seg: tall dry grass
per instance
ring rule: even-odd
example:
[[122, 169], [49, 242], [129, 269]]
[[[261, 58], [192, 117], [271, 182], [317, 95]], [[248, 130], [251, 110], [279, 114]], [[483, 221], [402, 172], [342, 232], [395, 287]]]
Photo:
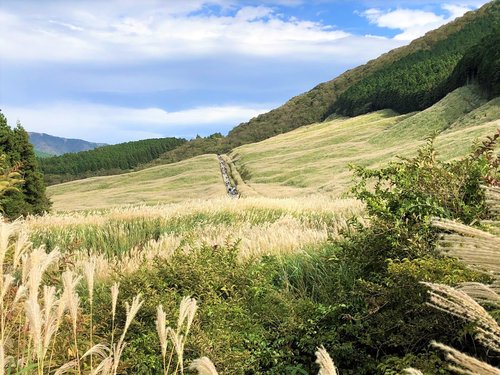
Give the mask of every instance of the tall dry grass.
[[217, 247], [238, 241], [241, 258], [288, 254], [321, 245], [330, 238], [336, 238], [347, 226], [347, 222], [354, 216], [359, 217], [363, 212], [363, 205], [353, 200], [328, 200], [318, 197], [296, 199], [253, 198], [234, 200], [227, 199], [204, 201], [192, 201], [182, 205], [177, 204], [147, 207], [129, 207], [95, 212], [52, 214], [40, 217], [30, 217], [25, 222], [30, 237], [36, 244], [44, 244], [49, 250], [56, 247], [64, 249], [64, 257], [81, 269], [88, 260], [95, 262], [95, 279], [105, 278], [117, 270], [124, 274], [134, 271], [141, 265], [149, 263], [156, 257], [167, 258], [178, 248], [187, 252], [202, 245]]
[[[42, 247], [34, 247], [29, 241], [21, 222], [7, 223], [0, 220], [0, 374], [76, 374], [115, 375], [120, 373], [120, 361], [126, 346], [127, 333], [144, 301], [139, 294], [129, 303], [125, 302], [125, 319], [122, 323], [116, 319], [119, 302], [119, 284], [115, 283], [111, 288], [110, 312], [112, 325], [110, 342], [96, 341], [94, 334], [93, 300], [98, 264], [97, 260], [91, 257], [82, 263], [81, 268], [66, 262], [58, 248], [48, 252]], [[171, 341], [170, 363], [175, 353], [176, 365], [169, 371], [167, 367], [165, 374], [184, 374], [183, 352], [186, 340], [197, 309], [196, 300], [186, 297], [181, 303], [179, 317], [176, 330], [166, 328], [162, 333], [162, 355], [166, 337]], [[159, 332], [162, 321], [166, 321], [165, 313], [159, 313]], [[82, 298], [87, 298], [89, 309], [82, 308]]]
[[[450, 232], [443, 235], [438, 244], [438, 249], [464, 261], [470, 266], [475, 267], [490, 274], [496, 280], [491, 287], [480, 283], [464, 283], [454, 288], [446, 285], [431, 283], [422, 283], [427, 286], [430, 298], [429, 305], [439, 310], [464, 320], [474, 325], [475, 337], [483, 346], [493, 353], [500, 353], [500, 327], [497, 322], [480, 303], [496, 306], [500, 306], [500, 296], [497, 292], [500, 283], [499, 254], [500, 238], [496, 233], [492, 233], [448, 220], [436, 219], [432, 221], [435, 227]], [[450, 363], [449, 369], [458, 374], [487, 374], [496, 375], [500, 374], [500, 370], [486, 363], [441, 343], [433, 342], [433, 346], [443, 351]], [[486, 187], [486, 191], [491, 214], [499, 215], [500, 196], [498, 188]], [[489, 221], [490, 225], [499, 222]]]

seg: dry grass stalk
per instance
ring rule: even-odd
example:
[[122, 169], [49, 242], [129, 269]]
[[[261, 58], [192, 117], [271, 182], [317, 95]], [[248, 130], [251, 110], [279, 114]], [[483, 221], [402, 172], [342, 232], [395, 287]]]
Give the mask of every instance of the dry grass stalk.
[[218, 374], [214, 365], [210, 359], [206, 357], [202, 357], [200, 358], [192, 361], [189, 367], [190, 370], [197, 371], [199, 375], [218, 375]]
[[166, 314], [164, 310], [162, 305], [157, 306], [157, 313], [156, 326], [157, 332], [160, 342], [164, 375], [166, 372], [166, 356], [168, 345], [168, 333], [166, 325]]
[[[38, 374], [52, 373], [56, 374], [77, 373], [82, 374], [87, 366], [81, 362], [91, 360], [95, 356], [102, 360], [93, 369], [91, 365], [89, 374], [109, 375], [116, 374], [121, 354], [125, 345], [125, 334], [142, 303], [137, 296], [130, 306], [127, 305], [127, 318], [119, 343], [115, 345], [113, 351], [101, 344], [92, 346], [80, 357], [79, 352], [85, 342], [79, 334], [81, 323], [80, 297], [77, 290], [81, 277], [71, 269], [65, 268], [60, 279], [56, 279], [57, 272], [53, 272], [68, 264], [62, 264], [59, 251], [55, 250], [47, 253], [43, 247], [35, 248], [29, 243], [18, 222], [9, 224], [0, 221], [0, 256], [4, 259], [1, 265], [0, 284], [0, 323], [1, 327], [0, 344], [0, 374], [11, 373], [20, 373], [26, 371], [34, 365]], [[91, 258], [83, 269], [88, 288], [90, 303], [92, 305], [95, 276], [95, 261]], [[74, 359], [67, 361], [66, 354], [59, 348], [67, 346], [67, 337], [57, 337], [58, 332], [63, 324], [73, 333], [69, 336], [73, 346]], [[118, 297], [118, 286], [114, 285], [112, 306], [114, 318]], [[92, 323], [89, 338], [86, 344], [92, 343]], [[67, 312], [69, 317], [69, 324], [63, 317]], [[44, 277], [49, 272], [52, 277]], [[49, 280], [56, 284], [50, 285]]]
[[141, 295], [137, 295], [137, 296], [133, 298], [132, 302], [130, 305], [126, 301], [126, 319], [122, 334], [117, 344], [113, 348], [113, 362], [112, 371], [113, 375], [117, 374], [120, 359], [126, 344], [124, 340], [129, 327], [144, 302], [141, 298]]
[[[89, 329], [90, 345], [92, 347], [94, 346], [93, 341], [93, 299], [94, 285], [96, 264], [96, 260], [92, 258], [85, 263], [83, 268], [84, 274], [85, 279], [87, 283], [89, 300], [90, 308], [90, 325]], [[90, 367], [92, 373], [93, 367], [93, 356], [94, 355], [90, 354]]]
[[0, 341], [0, 375], [4, 375], [5, 374], [6, 360], [5, 356], [4, 343]]
[[440, 229], [455, 232], [466, 236], [473, 237], [481, 239], [493, 240], [497, 239], [496, 236], [486, 232], [479, 229], [474, 228], [470, 226], [462, 224], [452, 220], [440, 218], [434, 218], [431, 223], [433, 227]]
[[316, 362], [320, 367], [320, 369], [318, 375], [338, 375], [338, 372], [329, 354], [324, 347], [325, 346], [320, 346], [322, 347], [317, 348], [316, 355]]
[[[476, 338], [489, 349], [500, 352], [500, 327], [496, 321], [476, 300], [499, 306], [500, 302], [500, 297], [492, 288], [480, 283], [462, 283], [457, 289], [444, 285], [428, 283], [423, 283], [429, 287], [431, 298], [430, 305], [438, 309], [476, 324]], [[468, 264], [477, 266], [495, 275], [498, 283], [500, 268], [500, 255], [498, 250], [500, 246], [500, 239], [497, 235], [445, 219], [435, 219], [432, 224], [438, 228], [457, 233], [444, 235], [438, 245], [439, 249], [463, 260]], [[454, 363], [448, 367], [456, 373], [470, 375], [474, 374], [499, 375], [500, 370], [443, 344], [433, 342], [433, 345], [447, 353], [447, 359]], [[489, 204], [498, 207], [500, 202], [500, 189], [494, 188], [486, 188], [486, 192], [489, 197]], [[493, 213], [500, 213], [500, 211], [493, 209]]]
[[433, 341], [432, 345], [446, 353], [446, 358], [454, 364], [449, 366], [449, 369], [459, 374], [470, 375], [478, 374], [485, 375], [500, 375], [500, 370], [484, 362], [478, 360], [459, 351], [455, 349], [440, 343]]
[[119, 292], [119, 283], [115, 282], [111, 288], [111, 292], [112, 312], [111, 310], [112, 318], [112, 329], [111, 346], [113, 346], [114, 342], [115, 326], [115, 322], [116, 310]]
[[486, 195], [486, 202], [488, 205], [488, 207], [493, 214], [499, 215], [500, 213], [500, 188], [492, 186], [487, 186], [489, 187], [484, 187]]
[[476, 324], [476, 338], [487, 347], [500, 353], [500, 327], [496, 321], [490, 316], [482, 306], [477, 303], [474, 299], [464, 292], [455, 289], [447, 285], [430, 283], [422, 283], [429, 288], [430, 300], [429, 305], [437, 309], [466, 320]]
[[51, 264], [55, 263], [58, 259], [60, 255], [59, 250], [54, 250], [47, 254], [43, 247], [42, 247], [32, 250], [30, 254], [26, 256], [23, 266], [23, 283], [27, 286], [30, 299], [37, 300], [42, 277]]
[[497, 283], [500, 283], [500, 252], [497, 250], [500, 249], [500, 237], [494, 234], [446, 219], [433, 219], [432, 224], [437, 228], [454, 232], [451, 234], [444, 234], [438, 243], [437, 249], [442, 252], [460, 259], [469, 265], [487, 272], [495, 278]]
[[[165, 375], [169, 373], [171, 367], [174, 351], [177, 357], [176, 366], [174, 372], [176, 375], [178, 371], [184, 375], [184, 347], [198, 307], [196, 299], [189, 297], [184, 297], [180, 303], [179, 314], [177, 322], [177, 326], [175, 330], [170, 327], [166, 327], [166, 314], [160, 304], [157, 308], [157, 312], [156, 327], [160, 343], [163, 362], [163, 371]], [[170, 340], [172, 347], [169, 357], [168, 364], [166, 358], [168, 344], [168, 340]]]
[[500, 308], [500, 295], [494, 290], [491, 287], [481, 283], [475, 282], [467, 282], [459, 284], [456, 288], [457, 290], [462, 291], [466, 293], [475, 300], [481, 303], [484, 303], [496, 306], [498, 308]]
[[408, 368], [404, 370], [404, 371], [406, 375], [424, 375], [420, 370], [412, 368]]

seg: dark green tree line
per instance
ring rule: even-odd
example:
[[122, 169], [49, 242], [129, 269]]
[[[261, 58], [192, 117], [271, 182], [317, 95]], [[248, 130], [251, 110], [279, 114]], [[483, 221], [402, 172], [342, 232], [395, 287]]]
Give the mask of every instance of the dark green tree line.
[[21, 181], [17, 189], [8, 189], [0, 200], [0, 205], [5, 216], [12, 219], [30, 214], [40, 214], [50, 209], [50, 202], [46, 195], [44, 180], [33, 147], [30, 142], [28, 134], [19, 122], [13, 130], [8, 124], [6, 118], [0, 111], [0, 153], [5, 155], [5, 165], [6, 169], [13, 169], [18, 171]]
[[186, 140], [177, 138], [161, 138], [129, 142], [113, 145], [100, 147], [92, 150], [75, 153], [70, 153], [54, 157], [39, 159], [48, 184], [58, 183], [92, 176], [118, 174], [132, 169], [156, 159], [161, 155], [178, 147], [186, 142]]
[[[338, 97], [333, 106], [333, 111], [342, 115], [354, 116], [381, 109], [390, 108], [402, 113], [422, 110], [434, 104], [450, 92], [466, 83], [464, 79], [451, 79], [454, 74], [458, 74], [457, 67], [464, 56], [468, 54], [471, 48], [475, 48], [467, 62], [475, 62], [477, 66], [481, 65], [486, 75], [493, 71], [488, 65], [495, 63], [493, 52], [484, 50], [480, 55], [481, 44], [498, 40], [497, 36], [500, 29], [500, 2], [494, 1], [482, 11], [481, 17], [476, 17], [473, 22], [464, 23], [459, 31], [451, 34], [447, 37], [434, 43], [429, 43], [429, 47], [414, 52], [366, 76], [358, 82], [352, 85]], [[492, 51], [498, 51], [497, 45], [491, 44]], [[487, 56], [486, 62], [481, 60]], [[430, 35], [423, 38], [430, 39]]]
[[453, 87], [458, 87], [466, 84], [477, 83], [482, 89], [488, 98], [492, 98], [500, 95], [500, 47], [500, 29], [485, 37], [479, 44], [474, 46], [467, 52], [459, 62], [450, 78], [449, 85]]

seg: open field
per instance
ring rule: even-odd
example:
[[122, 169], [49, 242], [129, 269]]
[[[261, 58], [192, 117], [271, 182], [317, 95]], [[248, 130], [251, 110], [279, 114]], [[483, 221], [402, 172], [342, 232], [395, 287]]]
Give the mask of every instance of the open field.
[[[244, 197], [237, 199], [226, 198], [216, 155], [205, 155], [174, 164], [158, 166], [126, 175], [88, 179], [50, 187], [59, 212], [0, 225], [5, 262], [2, 289], [9, 291], [0, 315], [7, 317], [9, 353], [23, 353], [18, 368], [36, 365], [40, 374], [47, 368], [73, 368], [75, 373], [91, 373], [95, 366], [113, 365], [117, 374], [183, 373], [184, 364], [203, 356], [212, 358], [220, 374], [316, 373], [312, 354], [323, 344], [343, 367], [372, 375], [374, 367], [388, 369], [380, 375], [399, 373], [408, 365], [433, 371], [444, 366], [441, 360], [416, 357], [407, 363], [407, 348], [423, 341], [422, 351], [428, 352], [428, 340], [462, 336], [463, 330], [445, 316], [428, 311], [420, 280], [439, 283], [490, 282], [488, 275], [467, 268], [456, 259], [430, 256], [432, 249], [422, 234], [423, 225], [401, 227], [401, 217], [428, 223], [431, 216], [448, 211], [460, 218], [477, 211], [475, 200], [465, 201], [464, 189], [480, 183], [466, 184], [468, 177], [484, 180], [474, 165], [452, 172], [437, 164], [440, 189], [428, 188], [437, 184], [434, 175], [428, 180], [428, 163], [418, 163], [419, 171], [408, 169], [406, 178], [424, 177], [404, 186], [410, 190], [389, 198], [390, 213], [371, 199], [359, 200], [333, 198], [349, 186], [348, 163], [376, 166], [397, 155], [411, 155], [431, 132], [439, 132], [436, 143], [446, 159], [466, 154], [472, 139], [491, 133], [499, 124], [499, 102], [481, 102], [471, 88], [463, 88], [424, 112], [400, 116], [388, 110], [349, 119], [339, 119], [312, 125], [252, 146], [256, 151], [245, 146], [225, 157]], [[414, 215], [413, 208], [420, 205], [420, 194], [432, 194], [424, 200], [448, 207], [428, 205], [429, 210], [422, 219]], [[165, 367], [168, 354], [163, 348], [167, 341], [173, 345], [168, 363], [175, 362], [175, 368]], [[388, 333], [392, 343], [383, 357], [374, 356], [387, 342]], [[19, 274], [21, 285], [17, 290], [10, 287], [15, 278]], [[457, 195], [450, 194], [446, 186], [461, 187]], [[178, 313], [177, 329], [171, 328]], [[184, 361], [184, 344], [188, 335]]]
[[93, 212], [76, 212], [64, 214], [52, 214], [41, 217], [30, 217], [25, 224], [35, 245], [44, 245], [49, 251], [58, 247], [72, 254], [87, 254], [90, 250], [99, 260], [99, 273], [106, 276], [118, 259], [123, 269], [133, 269], [156, 256], [167, 257], [180, 246], [185, 250], [203, 245], [219, 247], [239, 241], [238, 246], [241, 258], [292, 253], [325, 243], [328, 239], [337, 237], [350, 218], [360, 216], [363, 211], [362, 203], [352, 199], [343, 199], [327, 201], [320, 197], [296, 199], [245, 198], [237, 200], [225, 198], [202, 201], [191, 201], [179, 204], [125, 207]]
[[351, 118], [334, 119], [328, 122], [310, 125], [257, 143], [236, 148], [229, 156], [245, 181], [242, 191], [267, 196], [297, 196], [315, 193], [321, 193], [335, 196], [346, 191], [351, 182], [351, 174], [348, 168], [349, 164], [355, 164], [374, 167], [384, 164], [398, 156], [410, 156], [424, 143], [426, 138], [436, 133], [436, 147], [444, 158], [452, 158], [466, 154], [474, 140], [492, 134], [500, 125], [500, 101], [496, 99], [486, 103], [480, 99], [473, 87], [464, 87], [452, 93], [425, 111], [401, 116], [391, 111], [386, 110]]
[[113, 176], [96, 177], [52, 186], [48, 188], [49, 196], [54, 203], [53, 208], [57, 210], [77, 210], [114, 207], [127, 204], [147, 204], [170, 203], [199, 198], [212, 198], [225, 196], [225, 188], [221, 181], [219, 166], [215, 155], [204, 155], [173, 164], [154, 167], [140, 171]]
[[[436, 145], [443, 158], [450, 159], [466, 154], [475, 139], [481, 139], [493, 133], [500, 125], [500, 99], [484, 102], [473, 87], [469, 86], [457, 90], [425, 111], [401, 116], [389, 109], [351, 118], [339, 118], [321, 123], [309, 125], [264, 141], [239, 147], [226, 157], [233, 179], [237, 182], [240, 193], [246, 197], [295, 197], [321, 194], [336, 198], [346, 192], [352, 181], [352, 175], [348, 168], [350, 164], [377, 167], [399, 156], [412, 156], [431, 134], [437, 134]], [[204, 155], [177, 163], [158, 166], [123, 175], [91, 178], [48, 187], [55, 210], [96, 209], [114, 207], [126, 204], [150, 204], [179, 202], [194, 199], [208, 199], [225, 196], [225, 192], [216, 155]]]

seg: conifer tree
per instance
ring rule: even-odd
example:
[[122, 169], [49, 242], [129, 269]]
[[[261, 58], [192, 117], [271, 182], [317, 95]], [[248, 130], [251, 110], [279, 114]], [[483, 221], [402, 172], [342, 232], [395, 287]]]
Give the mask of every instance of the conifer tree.
[[5, 163], [8, 168], [15, 168], [19, 169], [20, 176], [23, 180], [18, 189], [13, 189], [6, 192], [2, 198], [0, 204], [4, 215], [12, 219], [30, 214], [40, 214], [50, 209], [50, 202], [46, 195], [45, 186], [43, 179], [33, 147], [30, 142], [28, 134], [19, 122], [15, 129], [11, 129], [7, 122], [6, 118], [0, 111], [0, 153], [5, 154]]

